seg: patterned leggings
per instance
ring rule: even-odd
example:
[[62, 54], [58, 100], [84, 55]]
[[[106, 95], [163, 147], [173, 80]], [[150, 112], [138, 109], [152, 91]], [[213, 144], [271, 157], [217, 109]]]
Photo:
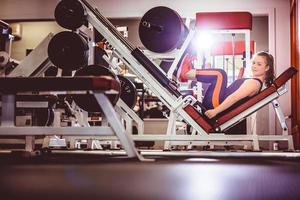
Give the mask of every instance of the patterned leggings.
[[224, 100], [226, 92], [227, 84], [227, 76], [226, 72], [222, 69], [199, 69], [197, 70], [196, 71], [196, 77], [197, 81], [210, 84], [205, 94], [203, 101], [203, 105], [208, 109], [212, 109], [217, 107]]

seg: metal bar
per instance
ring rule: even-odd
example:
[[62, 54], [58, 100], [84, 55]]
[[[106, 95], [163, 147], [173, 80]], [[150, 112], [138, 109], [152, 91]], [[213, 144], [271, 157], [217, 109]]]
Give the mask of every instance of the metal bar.
[[[48, 108], [49, 104], [48, 101], [17, 101], [16, 103], [16, 107], [19, 108]], [[0, 101], [0, 107], [2, 103]]]
[[40, 126], [30, 127], [11, 127], [3, 126], [3, 124], [0, 128], [0, 135], [10, 136], [15, 135], [22, 135], [27, 136], [25, 135], [33, 136], [37, 135], [50, 136], [54, 135], [75, 136], [87, 136], [91, 137], [96, 136], [110, 136], [114, 135], [114, 134], [113, 130], [109, 127], [56, 127], [44, 127]]
[[121, 98], [120, 98], [117, 103], [117, 105], [127, 113], [137, 124], [138, 134], [141, 135], [144, 133], [144, 123], [142, 119], [131, 109], [127, 106]]
[[133, 126], [132, 128], [133, 124], [132, 123], [133, 119], [121, 108], [117, 106], [116, 105], [115, 109], [118, 114], [119, 114], [122, 119], [121, 122], [122, 122], [124, 127], [124, 124], [126, 128], [125, 129], [127, 134], [132, 134], [133, 132]]
[[281, 127], [283, 131], [283, 133], [282, 131], [283, 135], [288, 135], [288, 128], [286, 122], [285, 117], [282, 111], [278, 100], [276, 99], [272, 101], [273, 108], [275, 109], [275, 112], [278, 119], [280, 123]]
[[235, 68], [236, 70], [235, 61], [235, 33], [232, 33], [232, 63], [233, 77], [232, 82], [235, 81]]
[[48, 58], [48, 54], [47, 49], [48, 49], [48, 45], [54, 34], [50, 33], [30, 54], [22, 60], [18, 66], [7, 76], [10, 77], [28, 77], [36, 74], [40, 74], [39, 71], [44, 71], [50, 66], [50, 62]]
[[[293, 135], [259, 135], [255, 136], [249, 135], [235, 135], [215, 134], [211, 134], [205, 137], [197, 135], [170, 135], [172, 136], [164, 135], [159, 135], [145, 134], [143, 135], [132, 135], [131, 138], [135, 141], [159, 141], [184, 142], [193, 143], [197, 144], [197, 142], [204, 143], [218, 142], [222, 142], [225, 144], [230, 144], [236, 142], [253, 142], [253, 140], [257, 138], [258, 141], [285, 141], [289, 142], [292, 136]], [[111, 135], [99, 134], [87, 135], [82, 134], [75, 137], [78, 139], [91, 139], [105, 141], [109, 141], [118, 140], [118, 137], [112, 133]], [[10, 131], [14, 129], [12, 129], [5, 129]], [[183, 146], [186, 143], [182, 143]], [[67, 134], [70, 136], [72, 134]], [[42, 134], [37, 134], [40, 135]], [[61, 134], [56, 134], [59, 135]]]
[[132, 139], [131, 135], [127, 134], [118, 117], [107, 97], [104, 94], [100, 93], [99, 94], [95, 93], [95, 97], [99, 105], [101, 105], [102, 110], [107, 120], [112, 128], [119, 139], [123, 147], [127, 153], [128, 157], [136, 157], [140, 159], [141, 160], [143, 160], [143, 158], [137, 151], [135, 147], [135, 145]]
[[93, 8], [86, 0], [78, 0], [80, 1], [94, 14], [96, 18], [106, 26], [106, 28], [110, 30], [115, 37], [122, 41], [122, 42], [129, 50], [133, 51], [136, 47], [135, 47], [127, 41], [123, 35], [118, 31], [116, 29], [112, 23], [99, 12], [97, 8]]
[[[254, 136], [250, 135], [229, 135], [221, 134], [215, 133], [217, 134], [212, 134], [204, 136], [196, 135], [173, 135], [149, 134], [150, 135], [146, 134], [140, 136], [138, 135], [132, 135], [133, 140], [136, 141], [247, 141], [245, 140], [252, 141]], [[107, 139], [109, 140], [114, 138], [117, 139], [114, 137], [105, 137], [102, 139]]]
[[25, 139], [25, 151], [28, 152], [33, 152], [35, 148], [35, 136], [26, 136]]
[[15, 125], [15, 95], [2, 95], [2, 107], [1, 122], [1, 126], [5, 126], [10, 127]]
[[180, 60], [186, 51], [186, 50], [189, 45], [191, 41], [194, 37], [195, 33], [195, 31], [191, 30], [190, 31], [182, 46], [177, 54], [167, 74], [168, 78], [172, 78], [174, 72], [178, 65]]

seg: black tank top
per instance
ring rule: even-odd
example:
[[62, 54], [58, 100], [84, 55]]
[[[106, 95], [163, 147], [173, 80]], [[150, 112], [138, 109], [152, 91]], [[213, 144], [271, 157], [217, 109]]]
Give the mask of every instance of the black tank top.
[[[262, 88], [263, 84], [263, 83], [260, 79], [256, 78], [243, 78], [235, 81], [227, 88], [226, 89], [226, 93], [223, 100], [227, 98], [230, 95], [236, 91], [244, 82], [245, 81], [249, 79], [253, 79], [257, 80], [260, 84], [261, 85], [259, 91], [257, 92], [260, 92]], [[237, 102], [217, 116], [225, 114], [234, 109], [238, 107], [253, 97], [245, 97]]]
[[226, 90], [225, 98], [223, 99], [227, 99], [226, 98], [237, 90], [239, 89], [239, 88], [246, 80], [251, 79], [257, 80], [260, 84], [261, 86], [259, 90], [259, 92], [261, 91], [263, 84], [261, 80], [257, 78], [241, 78], [243, 79], [239, 79], [233, 82]]

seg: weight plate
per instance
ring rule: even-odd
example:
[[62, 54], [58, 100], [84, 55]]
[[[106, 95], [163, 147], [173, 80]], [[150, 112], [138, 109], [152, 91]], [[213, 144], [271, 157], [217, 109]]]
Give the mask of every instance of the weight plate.
[[88, 50], [89, 48], [87, 42], [83, 37], [78, 34], [77, 34], [73, 32], [65, 31], [57, 34], [52, 38], [48, 46], [48, 55], [51, 62], [58, 67], [64, 70], [69, 71], [76, 70], [87, 65], [88, 61]]
[[[118, 80], [118, 78], [109, 68], [99, 65], [90, 65], [83, 68], [82, 68], [75, 72], [75, 76], [110, 76]], [[101, 108], [92, 94], [90, 95], [86, 94], [88, 95], [74, 95], [73, 98], [76, 104], [81, 108], [86, 111], [91, 112], [101, 112]], [[112, 94], [108, 95], [110, 102], [114, 105], [116, 104], [120, 96], [120, 92], [117, 94]]]
[[135, 104], [136, 106], [137, 96], [137, 91], [135, 86], [134, 83], [127, 78], [123, 76], [119, 75], [118, 74], [119, 81], [120, 79], [121, 88], [121, 92], [120, 97], [130, 108], [134, 108]]
[[182, 41], [182, 37], [185, 35], [185, 26], [181, 18], [177, 12], [167, 7], [159, 6], [160, 7], [155, 7], [149, 10], [142, 18], [139, 25], [139, 33], [140, 39], [144, 46], [151, 51], [159, 53], [162, 53], [170, 51], [174, 49], [178, 46], [178, 43]]
[[67, 29], [74, 30], [75, 30], [80, 27], [85, 23], [86, 19], [85, 10], [81, 3], [76, 0], [64, 0], [60, 2], [59, 2], [55, 9], [55, 14], [54, 12], [55, 18], [56, 20], [59, 25]]

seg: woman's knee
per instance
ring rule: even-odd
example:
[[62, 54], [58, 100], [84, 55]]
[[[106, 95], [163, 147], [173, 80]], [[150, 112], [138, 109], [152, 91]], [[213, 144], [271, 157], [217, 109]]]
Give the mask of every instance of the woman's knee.
[[193, 70], [188, 71], [185, 75], [187, 79], [192, 80], [196, 80], [196, 71], [192, 69]]
[[227, 76], [227, 73], [225, 72], [226, 71], [220, 68], [215, 68], [212, 70], [214, 70], [220, 73], [224, 76]]

